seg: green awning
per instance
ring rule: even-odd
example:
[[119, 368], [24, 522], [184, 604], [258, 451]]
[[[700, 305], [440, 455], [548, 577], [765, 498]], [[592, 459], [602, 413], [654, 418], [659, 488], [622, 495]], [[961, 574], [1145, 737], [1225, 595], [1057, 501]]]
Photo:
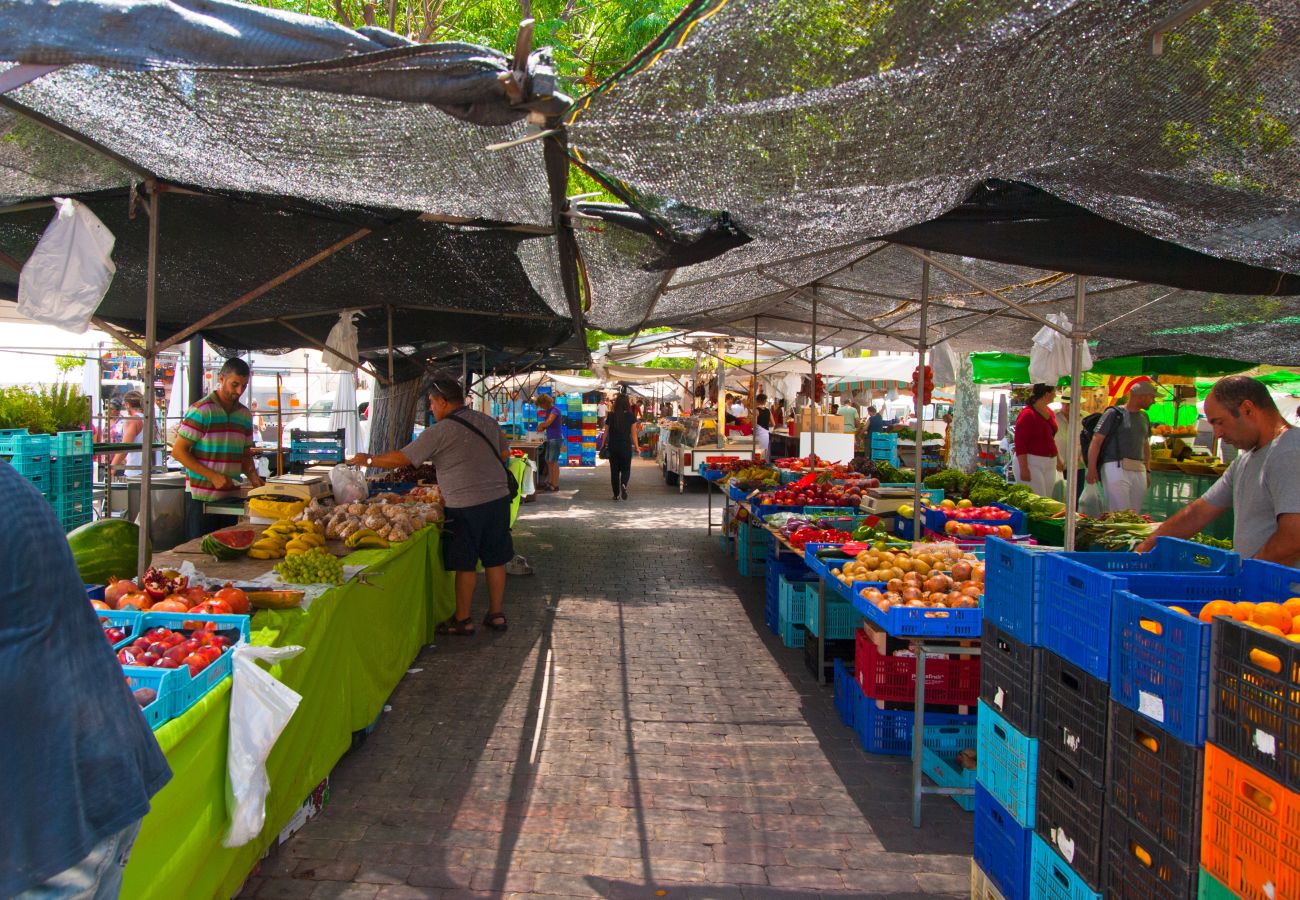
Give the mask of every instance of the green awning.
[[[1094, 376], [1136, 376], [1140, 375], [1219, 376], [1238, 373], [1253, 368], [1252, 364], [1226, 359], [1188, 354], [1117, 357], [1096, 362], [1086, 374]], [[971, 355], [974, 379], [976, 384], [1030, 384], [1028, 368], [1029, 358], [1018, 354], [1000, 353], [975, 353]]]

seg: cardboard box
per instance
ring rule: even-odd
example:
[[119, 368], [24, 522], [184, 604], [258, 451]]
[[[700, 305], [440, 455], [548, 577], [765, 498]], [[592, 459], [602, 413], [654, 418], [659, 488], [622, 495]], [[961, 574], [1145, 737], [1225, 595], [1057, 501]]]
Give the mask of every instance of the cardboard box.
[[802, 408], [799, 415], [798, 426], [799, 432], [810, 431], [816, 431], [824, 433], [844, 433], [843, 417], [821, 413], [816, 416], [817, 427], [813, 429], [813, 414], [810, 408]]

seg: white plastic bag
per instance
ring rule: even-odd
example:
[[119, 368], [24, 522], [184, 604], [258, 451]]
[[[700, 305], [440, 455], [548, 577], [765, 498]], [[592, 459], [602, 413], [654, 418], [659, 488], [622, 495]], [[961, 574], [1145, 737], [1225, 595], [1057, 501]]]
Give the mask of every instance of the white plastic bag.
[[273, 647], [240, 645], [233, 650], [233, 677], [230, 712], [227, 769], [234, 799], [230, 828], [223, 840], [223, 847], [238, 847], [255, 838], [262, 830], [265, 819], [265, 801], [269, 788], [266, 761], [278, 738], [298, 707], [302, 696], [281, 683], [257, 664], [257, 660], [276, 662], [293, 657], [302, 652], [302, 646]]
[[929, 349], [929, 358], [933, 380], [936, 385], [955, 385], [957, 381], [959, 362], [957, 355], [946, 340]]
[[[1029, 377], [1035, 383], [1056, 385], [1060, 379], [1070, 376], [1072, 367], [1072, 344], [1071, 339], [1052, 328], [1045, 326], [1034, 335], [1030, 356]], [[1069, 332], [1072, 328], [1070, 320], [1060, 313], [1049, 313], [1046, 317], [1049, 321]], [[1093, 361], [1086, 341], [1082, 346], [1081, 371], [1092, 369]]]
[[348, 359], [355, 360], [359, 358], [358, 347], [358, 334], [354, 319], [361, 314], [356, 310], [344, 310], [331, 330], [325, 342], [328, 349], [322, 352], [322, 358], [325, 365], [334, 372], [355, 372], [355, 365]]
[[20, 271], [17, 304], [19, 313], [36, 321], [76, 333], [85, 333], [111, 282], [117, 268], [111, 258], [115, 237], [89, 209], [77, 201], [66, 198], [54, 198], [57, 213]]
[[1078, 502], [1078, 511], [1087, 516], [1093, 518], [1099, 517], [1105, 513], [1103, 498], [1099, 482], [1085, 485]]
[[368, 497], [368, 488], [365, 477], [357, 467], [345, 465], [335, 465], [330, 472], [330, 480], [333, 497], [336, 505], [346, 504], [363, 501]]

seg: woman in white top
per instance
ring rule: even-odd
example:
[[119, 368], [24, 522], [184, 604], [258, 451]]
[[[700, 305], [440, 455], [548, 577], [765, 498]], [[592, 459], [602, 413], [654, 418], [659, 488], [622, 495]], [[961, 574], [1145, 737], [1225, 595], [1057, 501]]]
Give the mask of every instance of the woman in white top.
[[[143, 426], [143, 397], [141, 393], [133, 390], [124, 395], [122, 412], [119, 420], [120, 430], [114, 437], [118, 442], [125, 443], [139, 442], [142, 436]], [[112, 466], [121, 468], [121, 474], [128, 477], [141, 475], [141, 451], [136, 450], [128, 452], [119, 452], [112, 458]]]

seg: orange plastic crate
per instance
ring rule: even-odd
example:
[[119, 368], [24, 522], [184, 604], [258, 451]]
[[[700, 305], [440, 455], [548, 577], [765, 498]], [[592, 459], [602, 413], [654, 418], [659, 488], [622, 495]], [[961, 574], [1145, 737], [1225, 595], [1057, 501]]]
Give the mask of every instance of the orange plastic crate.
[[1213, 744], [1205, 746], [1205, 765], [1201, 849], [1201, 866], [1240, 897], [1250, 900], [1280, 900], [1300, 897], [1300, 796]]

